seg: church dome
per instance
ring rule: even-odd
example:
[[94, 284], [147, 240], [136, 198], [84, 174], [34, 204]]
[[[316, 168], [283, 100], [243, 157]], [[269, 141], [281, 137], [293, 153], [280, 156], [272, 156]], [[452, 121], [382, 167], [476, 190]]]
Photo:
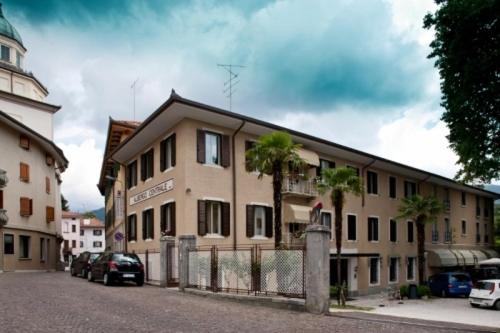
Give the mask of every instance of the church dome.
[[0, 35], [1, 35], [16, 41], [22, 46], [24, 47], [22, 41], [21, 37], [17, 31], [4, 16], [2, 11], [1, 2], [0, 4]]

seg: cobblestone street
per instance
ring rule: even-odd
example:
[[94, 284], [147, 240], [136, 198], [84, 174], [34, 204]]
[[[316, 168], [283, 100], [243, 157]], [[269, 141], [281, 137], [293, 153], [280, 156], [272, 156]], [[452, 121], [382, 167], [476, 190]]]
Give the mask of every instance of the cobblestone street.
[[344, 314], [340, 317], [330, 316], [317, 316], [305, 313], [273, 309], [232, 302], [182, 294], [176, 291], [162, 289], [150, 286], [139, 287], [127, 286], [106, 287], [99, 283], [90, 283], [83, 279], [70, 277], [68, 273], [0, 273], [0, 332], [179, 332], [404, 332], [462, 332], [471, 331], [471, 327], [457, 326], [457, 328], [433, 326], [427, 322], [392, 320], [379, 317], [366, 315], [355, 318]]

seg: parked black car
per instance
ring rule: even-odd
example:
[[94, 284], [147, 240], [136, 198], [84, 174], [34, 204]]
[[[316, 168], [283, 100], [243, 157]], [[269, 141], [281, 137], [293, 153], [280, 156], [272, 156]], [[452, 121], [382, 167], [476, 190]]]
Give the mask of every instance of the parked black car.
[[87, 276], [88, 281], [102, 280], [106, 286], [111, 285], [115, 282], [133, 281], [139, 286], [144, 285], [144, 267], [137, 255], [132, 253], [114, 252], [106, 252], [100, 256], [92, 263], [91, 268]]
[[70, 267], [70, 272], [73, 277], [78, 275], [84, 278], [87, 278], [87, 273], [89, 272], [91, 263], [98, 257], [103, 253], [101, 252], [94, 252], [84, 251], [77, 257], [72, 260]]

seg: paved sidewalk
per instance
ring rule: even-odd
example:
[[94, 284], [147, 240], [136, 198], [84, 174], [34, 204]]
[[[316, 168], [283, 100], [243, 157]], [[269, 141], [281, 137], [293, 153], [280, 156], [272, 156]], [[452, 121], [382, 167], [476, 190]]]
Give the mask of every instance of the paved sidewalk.
[[[363, 307], [372, 307], [373, 309], [367, 313], [386, 315], [409, 318], [429, 320], [445, 322], [494, 327], [500, 329], [500, 311], [496, 311], [492, 309], [480, 308], [473, 308], [470, 306], [467, 298], [433, 298], [426, 300], [404, 300], [402, 304], [398, 304], [398, 301], [389, 301], [377, 295], [374, 296], [360, 297], [355, 300], [347, 302], [348, 305]], [[382, 307], [378, 306], [381, 304], [385, 305]]]

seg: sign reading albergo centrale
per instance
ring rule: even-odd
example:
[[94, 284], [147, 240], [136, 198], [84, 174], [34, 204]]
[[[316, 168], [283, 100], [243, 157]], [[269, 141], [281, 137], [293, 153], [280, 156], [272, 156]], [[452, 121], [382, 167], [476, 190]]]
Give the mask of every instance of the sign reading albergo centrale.
[[169, 191], [173, 189], [174, 187], [174, 179], [169, 179], [146, 190], [131, 197], [130, 196], [129, 204], [132, 205], [136, 204], [143, 201], [147, 200], [158, 195]]

